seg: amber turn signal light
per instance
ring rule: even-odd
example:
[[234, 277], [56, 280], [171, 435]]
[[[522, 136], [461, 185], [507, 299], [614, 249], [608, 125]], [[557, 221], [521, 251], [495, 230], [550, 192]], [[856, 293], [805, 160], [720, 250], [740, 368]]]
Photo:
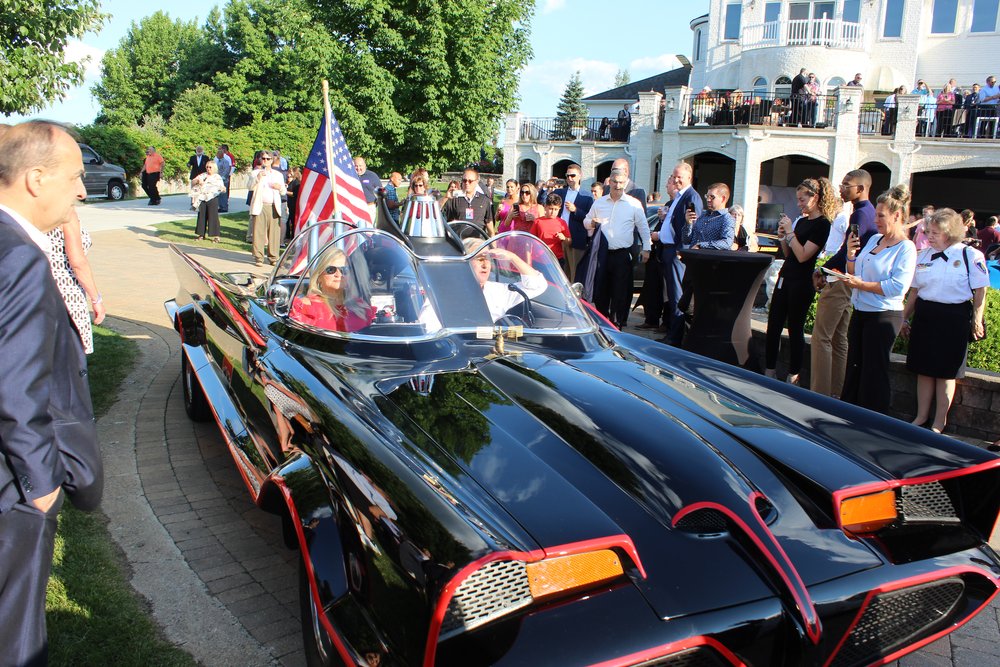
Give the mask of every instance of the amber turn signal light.
[[848, 498], [842, 501], [839, 508], [841, 526], [845, 531], [855, 534], [871, 534], [893, 523], [897, 517], [895, 493], [892, 489], [881, 492]]
[[613, 550], [600, 550], [590, 552], [546, 559], [526, 565], [531, 594], [536, 600], [558, 594], [569, 592], [619, 577], [624, 573], [620, 557]]

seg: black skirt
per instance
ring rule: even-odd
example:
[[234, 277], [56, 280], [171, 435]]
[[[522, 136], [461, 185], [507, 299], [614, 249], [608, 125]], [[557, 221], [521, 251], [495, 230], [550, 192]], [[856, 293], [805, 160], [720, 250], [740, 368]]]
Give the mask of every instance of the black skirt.
[[918, 298], [913, 315], [906, 366], [908, 370], [917, 374], [942, 379], [964, 378], [967, 350], [973, 309], [971, 301], [954, 304], [945, 304]]

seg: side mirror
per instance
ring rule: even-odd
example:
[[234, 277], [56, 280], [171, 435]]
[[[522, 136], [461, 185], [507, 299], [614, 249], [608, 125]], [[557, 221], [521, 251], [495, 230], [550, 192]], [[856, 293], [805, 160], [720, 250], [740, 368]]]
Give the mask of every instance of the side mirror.
[[583, 284], [579, 282], [576, 282], [571, 285], [571, 289], [574, 294], [578, 299], [582, 299], [583, 292], [584, 288]]
[[284, 316], [288, 313], [290, 302], [290, 293], [287, 287], [281, 284], [273, 284], [268, 288], [266, 296], [267, 304], [271, 307], [275, 314]]
[[100, 158], [96, 157], [89, 159], [89, 164], [95, 165], [99, 165], [103, 162]]

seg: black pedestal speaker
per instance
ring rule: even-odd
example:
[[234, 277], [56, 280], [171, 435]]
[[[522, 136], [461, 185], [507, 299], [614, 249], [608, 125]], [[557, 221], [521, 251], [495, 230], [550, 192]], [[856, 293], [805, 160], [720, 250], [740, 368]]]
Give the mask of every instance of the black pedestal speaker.
[[683, 339], [681, 348], [724, 362], [742, 366], [749, 359], [749, 341], [751, 337], [751, 316], [754, 298], [773, 258], [768, 254], [718, 250], [689, 250], [680, 252], [685, 268], [684, 281], [693, 296], [693, 313]]

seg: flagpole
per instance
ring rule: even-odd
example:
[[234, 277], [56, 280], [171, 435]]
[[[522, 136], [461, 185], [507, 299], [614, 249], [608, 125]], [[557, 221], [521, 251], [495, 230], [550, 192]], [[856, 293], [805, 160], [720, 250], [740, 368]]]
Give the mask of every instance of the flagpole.
[[336, 182], [336, 173], [333, 156], [332, 147], [332, 113], [329, 98], [329, 86], [328, 81], [324, 79], [322, 82], [322, 87], [324, 107], [324, 139], [327, 167], [330, 177], [330, 183], [332, 192], [333, 210], [333, 219], [340, 219]]

